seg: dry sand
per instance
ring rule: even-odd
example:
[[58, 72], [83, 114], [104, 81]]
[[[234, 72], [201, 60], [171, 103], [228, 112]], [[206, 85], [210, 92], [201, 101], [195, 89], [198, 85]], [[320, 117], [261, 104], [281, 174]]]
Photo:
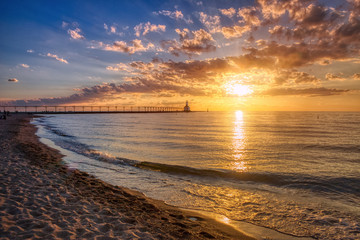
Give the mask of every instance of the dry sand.
[[[0, 239], [161, 239], [253, 239], [246, 236], [230, 227], [195, 213], [183, 211], [167, 205], [162, 202], [148, 198], [142, 194], [122, 187], [113, 186], [83, 172], [69, 169], [62, 164], [61, 153], [41, 143], [35, 134], [36, 128], [29, 123], [30, 115], [13, 114], [6, 120], [0, 120], [0, 215], [1, 219], [0, 234]], [[197, 217], [198, 221], [193, 221], [189, 217]]]

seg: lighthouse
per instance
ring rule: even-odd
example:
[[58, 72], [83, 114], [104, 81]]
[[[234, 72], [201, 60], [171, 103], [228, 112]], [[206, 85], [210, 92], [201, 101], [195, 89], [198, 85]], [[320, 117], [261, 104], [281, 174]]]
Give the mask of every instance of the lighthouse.
[[186, 106], [184, 108], [184, 112], [190, 112], [191, 111], [189, 105], [188, 106], [188, 101], [186, 101]]

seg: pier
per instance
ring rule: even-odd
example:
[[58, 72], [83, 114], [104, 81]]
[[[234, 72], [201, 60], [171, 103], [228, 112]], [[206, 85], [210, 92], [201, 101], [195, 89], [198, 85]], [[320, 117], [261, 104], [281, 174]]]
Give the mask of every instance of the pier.
[[107, 113], [159, 113], [178, 112], [182, 112], [185, 110], [180, 107], [164, 107], [142, 106], [0, 106], [1, 111], [6, 111], [24, 113], [31, 113], [54, 114], [84, 114]]

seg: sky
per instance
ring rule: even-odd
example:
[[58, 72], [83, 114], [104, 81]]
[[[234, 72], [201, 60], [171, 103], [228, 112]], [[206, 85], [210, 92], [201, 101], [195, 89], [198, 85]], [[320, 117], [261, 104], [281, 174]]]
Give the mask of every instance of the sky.
[[147, 1], [143, 0], [121, 1], [112, 0], [102, 1], [87, 0], [83, 1], [1, 0], [0, 8], [0, 105], [52, 105], [167, 106], [182, 107], [187, 99], [193, 110], [323, 111], [360, 111], [360, 0], [244, 0], [240, 1], [218, 0]]

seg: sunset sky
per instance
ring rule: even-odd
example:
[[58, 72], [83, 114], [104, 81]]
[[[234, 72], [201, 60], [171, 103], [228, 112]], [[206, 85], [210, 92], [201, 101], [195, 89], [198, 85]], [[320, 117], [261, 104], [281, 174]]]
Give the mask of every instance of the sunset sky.
[[360, 111], [360, 0], [328, 0], [324, 1], [294, 0], [223, 1], [219, 0], [150, 1], [34, 1], [2, 0], [0, 4], [0, 104], [25, 105], [77, 105], [92, 104], [96, 105], [171, 106], [183, 106], [188, 99], [193, 110], [289, 110]]

